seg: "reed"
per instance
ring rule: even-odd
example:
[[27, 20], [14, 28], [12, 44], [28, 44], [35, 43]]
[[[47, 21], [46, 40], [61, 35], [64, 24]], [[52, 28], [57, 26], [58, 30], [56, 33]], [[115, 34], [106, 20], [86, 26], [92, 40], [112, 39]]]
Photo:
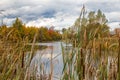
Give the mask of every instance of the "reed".
[[[26, 46], [28, 42], [27, 37], [22, 40], [19, 40], [15, 43], [9, 40], [9, 37], [14, 30], [12, 30], [8, 32], [6, 36], [4, 36], [1, 38], [0, 39], [0, 46], [1, 44], [0, 51], [0, 65], [1, 63], [0, 68], [0, 80], [21, 80], [25, 79], [26, 80], [25, 77], [27, 70], [28, 67], [27, 64], [30, 65], [30, 62], [29, 63], [25, 64], [25, 57], [27, 54], [26, 54], [27, 50], [27, 47]], [[32, 49], [31, 49], [31, 52], [35, 51]], [[31, 62], [32, 58], [29, 58], [29, 59]], [[29, 55], [30, 55], [32, 54], [28, 54]], [[33, 54], [35, 53], [32, 53]]]
[[[101, 34], [96, 35], [98, 34], [96, 33], [100, 33], [99, 28], [97, 28], [88, 34], [87, 29], [87, 27], [81, 27], [85, 25], [84, 23], [83, 25], [83, 20], [85, 16], [85, 9], [83, 5], [78, 21], [79, 20], [78, 28], [77, 26], [76, 36], [71, 36], [71, 39], [67, 38], [69, 37], [69, 31], [66, 31], [66, 34], [62, 37], [64, 37], [64, 41], [66, 44], [66, 47], [64, 47], [61, 43], [62, 49], [62, 54], [63, 64], [62, 75], [61, 80], [120, 80], [120, 38], [114, 36], [110, 37], [111, 36], [104, 37], [103, 38]], [[51, 57], [49, 61], [50, 63], [50, 71], [47, 76], [46, 72], [45, 74], [45, 64], [41, 62], [40, 65], [40, 75], [37, 76], [37, 71], [38, 65], [34, 65], [33, 69], [31, 72], [30, 65], [32, 60], [34, 56], [36, 38], [37, 36], [37, 32], [35, 35], [33, 39], [32, 46], [30, 47], [30, 51], [27, 55], [27, 48], [26, 46], [29, 40], [26, 37], [17, 41], [16, 43], [10, 42], [8, 39], [11, 34], [14, 30], [10, 30], [6, 35], [1, 38], [0, 39], [0, 79], [3, 80], [38, 80], [36, 79], [43, 80], [53, 80], [54, 65], [53, 60], [53, 47], [50, 47], [52, 51], [51, 53]], [[67, 46], [68, 43], [70, 43], [75, 45], [70, 48], [69, 50], [69, 46]], [[55, 58], [60, 55], [58, 54]], [[26, 60], [26, 56], [28, 56], [27, 58]]]
[[[71, 50], [67, 51], [66, 51], [65, 47], [62, 47], [62, 54], [64, 66], [62, 75], [62, 80], [120, 80], [120, 71], [119, 67], [120, 63], [119, 59], [120, 49], [120, 38], [118, 41], [118, 37], [112, 36], [108, 36], [104, 37], [100, 34], [98, 34], [98, 37], [96, 37], [97, 33], [101, 33], [99, 31], [100, 28], [97, 28], [93, 31], [87, 34], [86, 27], [83, 28], [82, 26], [84, 26], [82, 22], [82, 21], [84, 17], [84, 11], [85, 13], [84, 6], [81, 11], [79, 19], [78, 18], [79, 22], [76, 32], [77, 33], [77, 37], [70, 40], [72, 41], [69, 42], [75, 42], [71, 44], [74, 44]], [[82, 32], [81, 34], [81, 30], [83, 30]], [[72, 54], [72, 58], [70, 57]], [[118, 70], [118, 75], [117, 73]]]
[[[118, 65], [117, 62], [117, 57], [116, 52], [118, 52], [118, 57], [119, 55], [119, 48], [115, 49], [113, 48], [116, 46], [116, 47], [118, 46], [117, 38], [116, 39], [108, 38], [102, 38], [98, 39], [94, 39], [91, 44], [85, 45], [87, 46], [86, 48], [82, 47], [84, 48], [75, 47], [72, 49], [71, 49], [72, 51], [68, 50], [70, 51], [65, 51], [65, 48], [62, 48], [63, 52], [63, 64], [64, 62], [63, 75], [62, 80], [95, 80], [95, 77], [98, 80], [117, 80], [115, 79], [119, 78], [119, 56], [118, 59]], [[118, 67], [118, 78], [116, 73]], [[115, 44], [116, 42], [117, 44], [115, 45], [113, 46], [111, 45]], [[72, 58], [70, 57], [72, 54]]]

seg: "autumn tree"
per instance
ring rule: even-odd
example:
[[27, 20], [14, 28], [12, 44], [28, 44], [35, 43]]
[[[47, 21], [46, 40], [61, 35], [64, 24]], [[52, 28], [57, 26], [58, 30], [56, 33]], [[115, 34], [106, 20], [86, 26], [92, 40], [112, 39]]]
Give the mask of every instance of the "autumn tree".
[[45, 27], [40, 27], [38, 33], [38, 41], [41, 42], [50, 41], [54, 41], [61, 40], [61, 34], [57, 31], [53, 29], [49, 28], [51, 29], [49, 29]]
[[[58, 31], [51, 28], [49, 29], [45, 27], [42, 27], [38, 28], [34, 26], [27, 26], [24, 24], [22, 22], [19, 18], [16, 18], [16, 19], [13, 23], [11, 27], [4, 26], [0, 27], [0, 36], [2, 39], [3, 35], [5, 36], [9, 36], [6, 38], [10, 41], [15, 42], [23, 40], [27, 38], [28, 40], [28, 42], [32, 42], [36, 33], [38, 34], [37, 37], [36, 41], [38, 42], [51, 41], [56, 41], [61, 39], [61, 35]], [[8, 34], [10, 35], [7, 35]]]

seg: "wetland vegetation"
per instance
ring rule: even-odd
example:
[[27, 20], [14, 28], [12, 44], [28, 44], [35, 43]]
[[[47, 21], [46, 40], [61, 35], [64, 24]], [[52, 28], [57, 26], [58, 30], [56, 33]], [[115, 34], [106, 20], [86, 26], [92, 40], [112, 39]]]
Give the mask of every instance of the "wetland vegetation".
[[[76, 20], [74, 24], [69, 29], [65, 29], [65, 27], [62, 31], [62, 35], [59, 31], [55, 30], [52, 26], [51, 28], [41, 27], [40, 28], [33, 26], [29, 26], [29, 27], [22, 23], [22, 21], [18, 18], [16, 18], [15, 22], [10, 26], [9, 27], [5, 25], [6, 24], [0, 26], [0, 80], [120, 80], [120, 33], [116, 34], [110, 34], [109, 26], [107, 24], [108, 20], [106, 18], [104, 14], [100, 9], [96, 12], [92, 11], [88, 13], [87, 14], [84, 5], [81, 10], [80, 15]], [[34, 57], [39, 55], [41, 57], [37, 57], [38, 62], [31, 68], [30, 66], [34, 61]], [[59, 76], [55, 77], [57, 76], [54, 74], [54, 68], [59, 69], [61, 70]], [[46, 43], [44, 42], [48, 42], [49, 45], [42, 47], [38, 44], [36, 48], [36, 43]], [[45, 69], [46, 64], [49, 65], [49, 70], [48, 72], [46, 67]], [[44, 58], [49, 58], [47, 59], [49, 63], [49, 64], [46, 63]], [[55, 65], [57, 61], [59, 66], [55, 66]], [[56, 41], [61, 41], [58, 43], [54, 43]], [[55, 68], [60, 66], [61, 65], [63, 66], [59, 68]], [[35, 52], [39, 49], [41, 51]], [[42, 59], [43, 55], [45, 57]], [[32, 45], [27, 45], [30, 44]]]

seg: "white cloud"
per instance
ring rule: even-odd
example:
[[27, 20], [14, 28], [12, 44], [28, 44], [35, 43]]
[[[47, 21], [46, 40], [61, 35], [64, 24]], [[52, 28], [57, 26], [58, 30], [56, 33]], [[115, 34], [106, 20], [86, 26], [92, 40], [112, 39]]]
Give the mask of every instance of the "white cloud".
[[[120, 6], [119, 0], [1, 0], [0, 2], [1, 8], [0, 6], [0, 10], [5, 9], [4, 14], [0, 15], [0, 19], [4, 18], [5, 21], [10, 21], [8, 22], [5, 23], [9, 23], [9, 22], [16, 17], [20, 17], [23, 21], [25, 23], [30, 26], [30, 25], [43, 26], [48, 26], [48, 27], [52, 25], [56, 27], [56, 29], [60, 29], [64, 27], [72, 26], [74, 22], [79, 15], [82, 5], [85, 4], [87, 9], [86, 8], [87, 12], [92, 11], [96, 11], [97, 9], [101, 9], [105, 14], [109, 21], [110, 26], [115, 26], [117, 25], [113, 25], [118, 23], [120, 18]], [[114, 3], [114, 7], [113, 5]]]
[[120, 28], [120, 22], [112, 22], [107, 24], [110, 26], [110, 30], [112, 31], [116, 28]]
[[27, 26], [29, 26], [33, 25], [38, 27], [43, 26], [50, 27], [51, 26], [55, 26], [55, 29], [60, 29], [60, 30], [65, 27], [66, 28], [71, 27], [69, 26], [73, 25], [74, 22], [77, 17], [78, 16], [74, 16], [67, 13], [68, 14], [65, 14], [61, 15], [61, 13], [57, 13], [59, 14], [56, 14], [54, 18], [40, 18], [35, 21], [31, 21], [27, 23]]
[[4, 18], [3, 21], [4, 25], [5, 24], [11, 25], [15, 20], [15, 18]]
[[31, 25], [39, 27], [42, 26], [52, 26], [52, 25], [55, 21], [55, 19], [53, 18], [43, 18], [41, 19], [41, 18], [35, 21], [31, 21], [27, 23], [27, 26], [31, 26]]
[[87, 2], [92, 2], [101, 3], [105, 2], [109, 3], [114, 2], [119, 2], [119, 0], [87, 0]]
[[120, 21], [120, 11], [116, 12], [105, 13], [105, 14], [109, 21], [109, 22]]

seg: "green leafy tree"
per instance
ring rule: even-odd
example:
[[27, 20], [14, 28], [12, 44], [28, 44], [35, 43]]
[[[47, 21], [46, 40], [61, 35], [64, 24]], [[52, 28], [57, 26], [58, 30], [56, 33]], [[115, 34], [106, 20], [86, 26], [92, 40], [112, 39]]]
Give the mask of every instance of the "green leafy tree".
[[39, 37], [38, 35], [38, 41], [40, 42], [47, 41], [47, 39], [50, 40], [52, 38], [49, 37], [48, 30], [46, 27], [40, 27], [38, 33]]
[[16, 19], [12, 26], [13, 26], [13, 28], [17, 29], [19, 33], [19, 37], [22, 38], [24, 37], [24, 31], [23, 26], [24, 28], [22, 21], [18, 18], [16, 18]]
[[96, 39], [105, 37], [109, 36], [109, 27], [107, 25], [107, 21], [108, 21], [105, 16], [102, 12], [101, 10], [98, 10], [96, 14], [94, 11], [89, 12], [87, 17], [85, 17], [85, 9], [83, 8], [79, 18], [77, 19], [76, 20], [74, 26], [76, 30], [74, 31], [76, 31], [78, 43], [80, 43], [81, 46], [86, 45], [90, 42], [89, 41], [94, 39], [95, 37]]

